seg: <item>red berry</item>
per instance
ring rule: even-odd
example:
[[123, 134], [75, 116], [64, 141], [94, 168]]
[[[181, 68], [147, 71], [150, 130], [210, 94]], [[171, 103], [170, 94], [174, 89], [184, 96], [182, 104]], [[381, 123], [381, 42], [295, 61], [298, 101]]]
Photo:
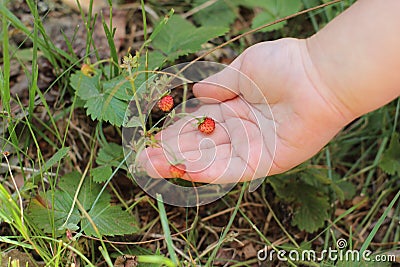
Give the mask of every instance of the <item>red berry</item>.
[[186, 173], [185, 168], [186, 167], [182, 164], [178, 164], [180, 165], [171, 165], [169, 169], [170, 173], [173, 178], [182, 178], [182, 176]]
[[205, 118], [199, 120], [198, 126], [198, 130], [206, 134], [210, 134], [214, 131], [215, 127], [215, 121], [211, 118], [207, 117], [203, 117]]
[[163, 97], [158, 101], [158, 106], [161, 110], [165, 112], [169, 112], [172, 109], [174, 105], [174, 100], [172, 96], [171, 95], [167, 95]]

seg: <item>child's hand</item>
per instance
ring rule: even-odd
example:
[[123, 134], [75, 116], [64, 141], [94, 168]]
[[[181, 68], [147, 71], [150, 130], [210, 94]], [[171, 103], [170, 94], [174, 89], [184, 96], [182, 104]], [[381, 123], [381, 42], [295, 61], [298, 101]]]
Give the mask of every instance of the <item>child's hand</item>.
[[[315, 154], [353, 117], [320, 80], [310, 60], [305, 41], [296, 39], [282, 39], [277, 41], [261, 43], [249, 48], [230, 65], [249, 77], [261, 89], [261, 95], [255, 87], [235, 71], [227, 69], [195, 85], [194, 89], [195, 95], [208, 103], [189, 117], [180, 120], [157, 135], [162, 148], [147, 148], [142, 154], [140, 158], [146, 170], [151, 177], [170, 177], [169, 167], [175, 159], [186, 165], [186, 173], [183, 178], [197, 182], [218, 183], [226, 183], [249, 180], [283, 172], [301, 163]], [[206, 115], [213, 118], [218, 122], [214, 133], [207, 135], [202, 134], [193, 126], [194, 122], [191, 118]], [[272, 117], [269, 109], [265, 102], [264, 95], [272, 111]]]
[[[214, 103], [200, 111], [219, 120], [226, 130], [218, 129], [210, 137], [217, 145], [210, 151], [210, 144], [200, 142], [205, 137], [193, 128], [184, 127], [182, 132], [177, 136], [184, 120], [164, 130], [162, 140], [162, 146], [171, 148], [178, 160], [183, 159], [188, 173], [182, 178], [195, 181], [219, 183], [243, 181], [283, 172], [301, 163], [319, 151], [342, 127], [355, 118], [386, 104], [400, 95], [400, 77], [398, 73], [400, 66], [400, 36], [397, 31], [400, 25], [399, 9], [400, 0], [388, 0], [384, 2], [378, 0], [358, 1], [317, 33], [306, 40], [286, 39], [258, 44], [248, 49], [233, 62], [231, 66], [248, 76], [260, 88], [261, 93], [247, 79], [228, 68], [198, 84], [193, 88], [198, 97], [212, 98]], [[169, 163], [165, 155], [167, 150], [148, 148], [140, 157], [151, 177], [168, 177]], [[271, 107], [273, 119], [265, 103], [264, 95]], [[200, 116], [205, 114], [194, 114]]]

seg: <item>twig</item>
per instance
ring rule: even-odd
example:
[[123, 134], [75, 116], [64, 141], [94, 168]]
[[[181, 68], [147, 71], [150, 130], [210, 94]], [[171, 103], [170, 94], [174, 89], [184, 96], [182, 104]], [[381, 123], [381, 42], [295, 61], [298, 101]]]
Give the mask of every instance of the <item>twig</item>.
[[185, 18], [189, 17], [198, 12], [212, 5], [218, 1], [219, 0], [210, 0], [196, 7], [181, 15], [184, 19]]
[[[216, 217], [218, 217], [226, 213], [228, 213], [234, 210], [235, 208], [236, 207], [232, 207], [216, 213], [206, 217], [202, 219], [201, 218], [201, 222], [204, 222]], [[241, 208], [247, 206], [264, 207], [264, 205], [262, 204], [248, 202], [246, 203], [242, 203], [244, 204], [240, 205]]]
[[[7, 167], [12, 170], [23, 170], [25, 172], [34, 173], [38, 173], [41, 171], [33, 168], [31, 168], [18, 166], [10, 165], [7, 163], [0, 163], [0, 167]], [[57, 174], [50, 172], [46, 172], [46, 174], [53, 177], [57, 176]]]

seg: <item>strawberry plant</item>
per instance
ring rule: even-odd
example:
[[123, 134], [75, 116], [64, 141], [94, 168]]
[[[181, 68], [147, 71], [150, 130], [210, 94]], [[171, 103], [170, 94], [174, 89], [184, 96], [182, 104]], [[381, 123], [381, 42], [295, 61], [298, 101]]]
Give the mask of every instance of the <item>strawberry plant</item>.
[[[215, 1], [211, 4], [192, 15], [195, 22], [203, 26], [211, 26], [218, 25], [228, 27], [235, 21], [238, 16], [239, 12], [239, 5], [241, 1]], [[194, 8], [197, 8], [201, 6], [210, 3], [206, 0], [196, 0], [192, 3]]]
[[[262, 9], [254, 18], [252, 22], [252, 28], [256, 28], [264, 24], [269, 23], [295, 13], [301, 10], [302, 6], [302, 0], [268, 0], [264, 1], [253, 0], [247, 1], [243, 4], [248, 7], [258, 7]], [[281, 29], [286, 23], [286, 21], [284, 21], [263, 29], [262, 31], [269, 31]]]
[[379, 164], [380, 168], [388, 174], [391, 175], [400, 175], [400, 138], [398, 133], [394, 133], [391, 138], [390, 144], [389, 146], [383, 154], [383, 155]]
[[[399, 198], [397, 177], [400, 173], [400, 141], [398, 132], [399, 101], [355, 120], [316, 156], [285, 174], [275, 175], [255, 185], [263, 184], [254, 192], [249, 193], [245, 183], [226, 185], [201, 184], [190, 181], [193, 166], [164, 147], [169, 162], [165, 165], [164, 174], [176, 179], [152, 179], [135, 165], [137, 154], [147, 147], [159, 148], [162, 144], [157, 133], [183, 117], [189, 117], [188, 125], [199, 138], [215, 137], [215, 120], [203, 110], [193, 115], [192, 111], [202, 107], [198, 100], [191, 98], [191, 85], [222, 69], [223, 65], [204, 73], [206, 61], [196, 60], [191, 71], [198, 74], [194, 80], [185, 70], [187, 66], [175, 63], [193, 59], [193, 55], [227, 41], [213, 58], [219, 62], [228, 62], [234, 58], [232, 51], [241, 51], [254, 41], [275, 39], [293, 33], [293, 38], [311, 34], [310, 29], [318, 30], [355, 1], [348, 0], [310, 12], [296, 20], [296, 28], [284, 21], [261, 30], [276, 31], [272, 34], [256, 34], [245, 40], [236, 35], [296, 12], [326, 2], [321, 0], [274, 0], [224, 1], [192, 0], [180, 2], [143, 0], [138, 10], [135, 2], [123, 7], [134, 13], [126, 24], [118, 24], [112, 19], [123, 17], [112, 13], [109, 17], [81, 11], [82, 21], [87, 34], [84, 38], [61, 31], [67, 51], [53, 41], [44, 25], [54, 10], [39, 15], [38, 9], [44, 1], [5, 1], [0, 7], [2, 16], [0, 85], [2, 110], [0, 185], [0, 221], [2, 225], [0, 261], [18, 249], [33, 259], [42, 260], [48, 266], [172, 266], [257, 265], [257, 252], [265, 245], [274, 249], [294, 249], [327, 248], [343, 235], [354, 246], [379, 250], [397, 242], [399, 207], [394, 204]], [[100, 18], [110, 53], [106, 59], [98, 55], [95, 27], [96, 16]], [[43, 82], [43, 60], [50, 65], [51, 84], [38, 86]], [[125, 45], [118, 48], [116, 29], [128, 28]], [[167, 196], [148, 193], [153, 188], [171, 190]], [[202, 199], [206, 207], [198, 207], [199, 195], [210, 197]], [[113, 13], [115, 2], [109, 0], [108, 12]], [[21, 14], [15, 9], [30, 10], [29, 14]], [[164, 204], [180, 205], [188, 208], [174, 208]], [[15, 34], [23, 35], [22, 41], [14, 38]], [[57, 6], [56, 17], [64, 12]], [[85, 45], [76, 50], [75, 42]], [[167, 6], [176, 9], [166, 14]], [[34, 19], [28, 26], [26, 16]], [[21, 80], [29, 82], [26, 89]], [[288, 262], [292, 266], [304, 263]], [[221, 192], [225, 192], [224, 198], [219, 199]], [[131, 45], [136, 51], [127, 50]], [[80, 48], [84, 54], [76, 54]]]
[[289, 204], [293, 207], [293, 214], [292, 225], [296, 226], [300, 229], [312, 233], [324, 226], [326, 220], [330, 219], [331, 201], [337, 199], [341, 202], [347, 199], [351, 199], [355, 193], [355, 189], [354, 185], [348, 182], [341, 180], [337, 174], [333, 180], [328, 178], [327, 172], [316, 170], [309, 170], [301, 171], [301, 167], [298, 172], [270, 177], [268, 179], [277, 195], [281, 200]]
[[[224, 1], [220, 0], [213, 3], [205, 8], [194, 14], [195, 21], [204, 26], [211, 25], [220, 25], [229, 26], [234, 22], [238, 15], [239, 6], [243, 6], [249, 8], [256, 8], [257, 12], [252, 20], [252, 28], [256, 28], [262, 25], [273, 22], [278, 19], [280, 19], [293, 14], [301, 10], [303, 4], [301, 0], [269, 0], [231, 1]], [[260, 30], [266, 32], [281, 29], [286, 24], [286, 20]], [[208, 2], [204, 0], [198, 0], [193, 2], [196, 7], [202, 6]]]
[[[191, 23], [177, 15], [170, 14], [169, 16], [159, 22], [155, 30], [148, 40], [152, 45], [155, 50], [147, 53], [147, 57], [142, 57], [139, 52], [135, 56], [129, 55], [123, 59], [118, 75], [109, 75], [110, 71], [110, 67], [106, 66], [96, 69], [94, 65], [84, 64], [82, 69], [73, 74], [71, 77], [70, 83], [76, 94], [84, 103], [84, 107], [87, 113], [93, 120], [104, 121], [109, 123], [118, 127], [122, 125], [129, 101], [143, 92], [135, 92], [144, 83], [150, 72], [162, 67], [165, 62], [170, 62], [181, 56], [201, 50], [201, 45], [211, 39], [224, 34], [229, 30], [225, 27], [196, 27]], [[145, 49], [147, 42], [141, 49]]]
[[92, 236], [99, 236], [106, 235], [111, 236], [138, 232], [138, 224], [135, 218], [124, 211], [118, 206], [110, 205], [111, 196], [107, 191], [101, 192], [101, 186], [92, 182], [90, 177], [83, 177], [77, 172], [72, 172], [62, 177], [58, 184], [59, 189], [43, 193], [39, 197], [43, 201], [33, 201], [30, 203], [29, 212], [33, 222], [43, 229], [47, 233], [52, 233], [55, 229], [58, 236], [64, 234], [66, 230], [83, 232], [87, 235]]

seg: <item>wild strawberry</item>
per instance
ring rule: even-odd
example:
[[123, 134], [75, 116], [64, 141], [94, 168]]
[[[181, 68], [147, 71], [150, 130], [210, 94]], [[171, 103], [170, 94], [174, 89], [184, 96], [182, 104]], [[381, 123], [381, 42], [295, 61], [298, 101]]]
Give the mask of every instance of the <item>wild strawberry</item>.
[[171, 165], [169, 169], [170, 173], [173, 178], [182, 178], [182, 176], [186, 173], [185, 168], [186, 167], [182, 164], [178, 164], [180, 165]]
[[164, 95], [158, 102], [158, 106], [162, 111], [167, 112], [168, 112], [173, 108], [174, 104], [174, 100], [172, 96], [170, 95]]
[[215, 121], [211, 118], [207, 117], [203, 117], [203, 118], [198, 120], [198, 130], [206, 134], [210, 134], [214, 131], [215, 127]]

